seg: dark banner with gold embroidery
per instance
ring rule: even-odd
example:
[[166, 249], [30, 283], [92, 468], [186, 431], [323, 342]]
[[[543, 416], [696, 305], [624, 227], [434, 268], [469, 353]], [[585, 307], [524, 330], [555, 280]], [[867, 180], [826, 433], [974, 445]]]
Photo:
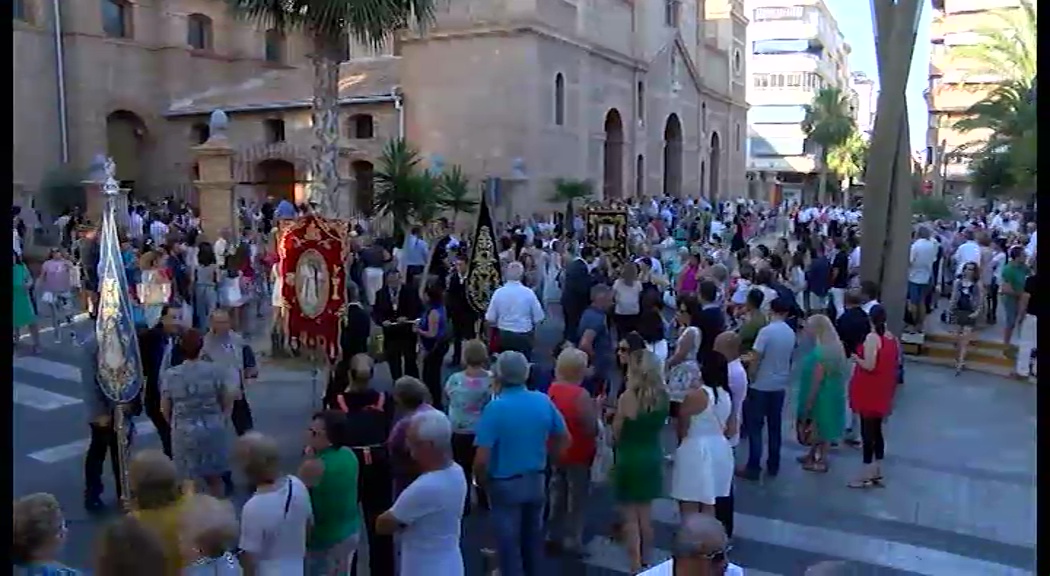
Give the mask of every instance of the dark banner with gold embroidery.
[[349, 248], [347, 222], [322, 218], [311, 215], [281, 222], [277, 238], [277, 245], [280, 261], [278, 269], [281, 276], [281, 296], [287, 308], [285, 332], [293, 349], [319, 351], [332, 364], [341, 357], [340, 336], [342, 319], [346, 312], [346, 264]]
[[612, 269], [617, 269], [625, 263], [629, 257], [628, 211], [625, 205], [615, 202], [608, 205], [594, 205], [588, 208], [585, 213], [586, 243], [600, 251], [603, 257], [607, 258]]
[[498, 246], [487, 198], [488, 194], [482, 194], [481, 201], [478, 210], [476, 224], [470, 247], [470, 258], [468, 265], [466, 293], [470, 306], [481, 318], [487, 311], [492, 295], [502, 284], [502, 275], [498, 255]]

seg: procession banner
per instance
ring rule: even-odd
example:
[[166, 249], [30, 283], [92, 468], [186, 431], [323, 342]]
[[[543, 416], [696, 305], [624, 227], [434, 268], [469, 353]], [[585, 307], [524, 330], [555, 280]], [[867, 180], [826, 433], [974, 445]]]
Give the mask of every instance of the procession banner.
[[331, 363], [337, 362], [341, 355], [340, 336], [342, 321], [346, 313], [346, 274], [345, 263], [349, 255], [348, 222], [309, 215], [292, 220], [281, 221], [277, 238], [277, 247], [280, 260], [278, 269], [282, 279], [282, 297], [288, 308], [285, 318], [285, 331], [293, 350], [311, 350], [319, 352]]
[[607, 206], [593, 205], [585, 211], [586, 243], [598, 249], [604, 257], [608, 258], [611, 269], [619, 269], [629, 258], [628, 211], [625, 205], [615, 202]]
[[139, 394], [143, 385], [140, 355], [125, 269], [121, 253], [116, 221], [112, 205], [103, 210], [100, 243], [100, 273], [98, 311], [95, 329], [98, 348], [97, 363], [99, 388], [106, 398], [117, 404], [131, 403]]
[[502, 284], [502, 275], [498, 254], [498, 246], [487, 199], [488, 194], [483, 194], [478, 209], [476, 224], [470, 247], [470, 256], [466, 280], [466, 292], [469, 305], [479, 317], [485, 317], [492, 295]]

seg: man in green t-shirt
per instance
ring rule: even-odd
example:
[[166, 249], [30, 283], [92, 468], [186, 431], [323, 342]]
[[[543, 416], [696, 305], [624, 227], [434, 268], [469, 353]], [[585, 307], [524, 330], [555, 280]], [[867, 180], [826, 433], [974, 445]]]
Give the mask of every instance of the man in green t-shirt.
[[1009, 260], [1002, 269], [1002, 281], [1000, 285], [1001, 301], [1006, 318], [1006, 324], [1003, 342], [1006, 346], [1010, 345], [1017, 319], [1019, 301], [1024, 289], [1025, 281], [1029, 274], [1029, 269], [1026, 262], [1026, 256], [1024, 248], [1020, 246], [1013, 246], [1008, 253]]
[[740, 350], [742, 356], [751, 351], [759, 331], [768, 323], [767, 317], [761, 310], [765, 295], [761, 289], [753, 288], [747, 293], [744, 308], [742, 324], [737, 331], [741, 341]]

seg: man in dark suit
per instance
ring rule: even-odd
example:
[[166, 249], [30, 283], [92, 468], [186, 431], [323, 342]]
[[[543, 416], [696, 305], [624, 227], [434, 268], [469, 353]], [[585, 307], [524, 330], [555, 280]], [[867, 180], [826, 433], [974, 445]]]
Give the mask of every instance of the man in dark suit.
[[476, 327], [477, 315], [470, 305], [467, 294], [467, 268], [468, 263], [466, 257], [456, 257], [454, 269], [449, 275], [446, 296], [447, 311], [452, 324], [453, 336], [453, 351], [452, 360], [453, 364], [458, 365], [460, 361], [463, 341], [476, 338]]
[[428, 268], [428, 273], [430, 277], [437, 277], [443, 285], [447, 285], [447, 281], [449, 273], [448, 261], [449, 255], [448, 247], [452, 239], [450, 235], [449, 223], [447, 218], [439, 218], [440, 231], [439, 232], [439, 239], [435, 242]]
[[590, 304], [590, 292], [594, 282], [588, 263], [594, 258], [593, 249], [589, 247], [583, 247], [577, 256], [565, 266], [563, 274], [561, 303], [563, 308], [564, 324], [564, 339], [572, 341], [576, 339], [580, 319], [583, 313]]
[[161, 440], [164, 452], [171, 458], [171, 430], [169, 422], [161, 413], [160, 406], [159, 377], [163, 369], [181, 364], [182, 358], [178, 343], [183, 328], [180, 322], [181, 308], [175, 304], [164, 306], [159, 323], [153, 327], [139, 333], [138, 338], [141, 359], [145, 381], [140, 401], [145, 413], [154, 425]]
[[98, 347], [96, 338], [92, 335], [83, 343], [84, 359], [81, 366], [82, 392], [89, 420], [90, 432], [90, 441], [85, 458], [84, 471], [85, 488], [84, 495], [84, 507], [90, 512], [100, 512], [105, 506], [101, 499], [104, 488], [102, 478], [104, 463], [108, 452], [114, 477], [117, 499], [121, 498], [118, 439], [113, 425], [114, 405], [102, 392], [97, 381], [97, 357]]
[[343, 322], [340, 337], [341, 356], [335, 370], [331, 372], [324, 398], [324, 407], [334, 407], [337, 395], [345, 388], [346, 380], [336, 375], [345, 374], [350, 370], [350, 360], [358, 354], [368, 354], [368, 343], [372, 328], [372, 320], [360, 301], [360, 291], [354, 283], [347, 283], [346, 298], [348, 303], [346, 316]]
[[382, 327], [384, 337], [383, 348], [394, 381], [404, 375], [419, 377], [416, 350], [417, 338], [413, 328], [413, 321], [418, 320], [422, 312], [422, 305], [417, 290], [404, 288], [400, 274], [396, 269], [386, 272], [384, 288], [377, 293], [375, 305], [372, 310], [372, 319]]

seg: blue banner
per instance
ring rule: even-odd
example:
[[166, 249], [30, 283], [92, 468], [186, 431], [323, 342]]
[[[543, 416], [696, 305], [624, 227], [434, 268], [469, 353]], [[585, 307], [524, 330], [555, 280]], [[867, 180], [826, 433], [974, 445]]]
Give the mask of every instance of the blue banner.
[[100, 238], [100, 273], [98, 311], [96, 323], [98, 382], [101, 392], [114, 403], [125, 403], [133, 401], [141, 391], [143, 383], [140, 355], [125, 269], [121, 254], [112, 198], [107, 197], [107, 205], [103, 215], [103, 222]]

